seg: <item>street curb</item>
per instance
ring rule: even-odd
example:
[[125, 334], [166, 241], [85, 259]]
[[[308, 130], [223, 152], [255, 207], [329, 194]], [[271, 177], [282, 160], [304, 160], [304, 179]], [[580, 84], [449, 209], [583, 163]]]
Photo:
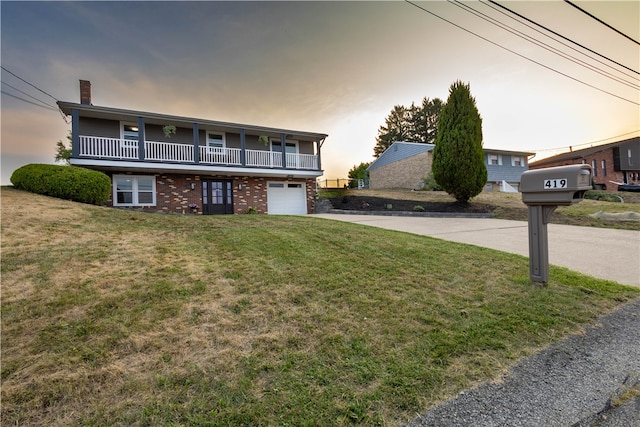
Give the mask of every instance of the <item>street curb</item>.
[[493, 218], [493, 213], [473, 213], [425, 212], [397, 211], [370, 211], [350, 210], [330, 209], [325, 213], [352, 215], [365, 215], [388, 216], [401, 216], [420, 217], [443, 218]]

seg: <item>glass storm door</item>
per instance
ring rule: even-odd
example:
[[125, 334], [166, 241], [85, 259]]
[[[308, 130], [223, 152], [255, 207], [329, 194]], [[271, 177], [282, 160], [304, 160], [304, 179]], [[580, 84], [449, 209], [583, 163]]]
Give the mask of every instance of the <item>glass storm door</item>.
[[233, 214], [232, 180], [202, 180], [202, 187], [203, 214], [207, 215], [222, 214]]

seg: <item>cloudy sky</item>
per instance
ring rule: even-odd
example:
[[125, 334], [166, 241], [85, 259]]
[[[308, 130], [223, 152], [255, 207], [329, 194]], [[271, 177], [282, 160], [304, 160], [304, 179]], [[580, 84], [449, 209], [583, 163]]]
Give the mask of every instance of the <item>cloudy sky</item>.
[[[53, 163], [56, 140], [64, 140], [70, 128], [58, 112], [35, 105], [36, 98], [54, 106], [56, 100], [79, 102], [78, 79], [91, 80], [93, 105], [113, 107], [330, 134], [322, 150], [326, 178], [344, 178], [353, 165], [372, 160], [376, 134], [394, 105], [419, 104], [423, 97], [447, 99], [450, 84], [459, 79], [469, 84], [483, 120], [484, 147], [537, 152], [537, 159], [555, 153], [554, 149], [581, 148], [640, 135], [639, 46], [562, 1], [497, 2], [610, 59], [570, 49], [500, 12], [498, 7], [484, 0], [464, 4], [550, 46], [545, 50], [472, 14], [454, 2], [436, 1], [416, 2], [422, 9], [404, 1], [366, 2], [0, 2], [2, 63], [1, 184], [7, 184], [14, 169], [28, 163]], [[635, 40], [640, 40], [640, 1], [580, 1], [573, 2]], [[549, 52], [549, 47], [558, 47], [568, 59]], [[36, 85], [40, 92], [19, 79]]]

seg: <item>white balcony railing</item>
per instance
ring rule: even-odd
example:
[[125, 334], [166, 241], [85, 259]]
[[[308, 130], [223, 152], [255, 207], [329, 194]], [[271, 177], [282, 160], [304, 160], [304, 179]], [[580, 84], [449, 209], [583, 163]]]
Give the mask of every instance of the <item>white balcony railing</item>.
[[278, 167], [282, 167], [282, 153], [278, 152], [255, 150], [246, 150], [246, 165], [248, 166], [267, 167], [271, 168]]
[[138, 159], [138, 142], [136, 141], [113, 138], [80, 136], [79, 147], [79, 156], [84, 157], [93, 157], [115, 159]]
[[[86, 157], [124, 160], [139, 160], [139, 155], [138, 141], [122, 139], [90, 136], [79, 136], [78, 157]], [[189, 144], [148, 141], [144, 141], [145, 154], [143, 160], [159, 161], [169, 163], [195, 163], [194, 152], [194, 146]], [[200, 147], [199, 148], [199, 164], [242, 166], [241, 156], [242, 150], [237, 148]], [[257, 167], [282, 168], [282, 153], [262, 150], [245, 150], [245, 161], [247, 167]], [[299, 169], [318, 170], [318, 155], [286, 153], [286, 169]]]
[[191, 145], [176, 143], [172, 143], [149, 141], [145, 141], [145, 160], [149, 160], [184, 163], [194, 163], [194, 147]]
[[200, 163], [232, 165], [241, 165], [241, 149], [212, 147], [199, 147], [200, 155]]

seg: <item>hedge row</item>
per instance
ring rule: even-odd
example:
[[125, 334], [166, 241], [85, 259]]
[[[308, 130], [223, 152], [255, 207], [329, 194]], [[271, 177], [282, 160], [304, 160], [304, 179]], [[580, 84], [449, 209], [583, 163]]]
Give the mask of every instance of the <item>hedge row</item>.
[[111, 195], [111, 180], [105, 173], [73, 166], [63, 166], [47, 164], [29, 164], [15, 170], [10, 179], [15, 188], [35, 193], [89, 204], [104, 205]]

